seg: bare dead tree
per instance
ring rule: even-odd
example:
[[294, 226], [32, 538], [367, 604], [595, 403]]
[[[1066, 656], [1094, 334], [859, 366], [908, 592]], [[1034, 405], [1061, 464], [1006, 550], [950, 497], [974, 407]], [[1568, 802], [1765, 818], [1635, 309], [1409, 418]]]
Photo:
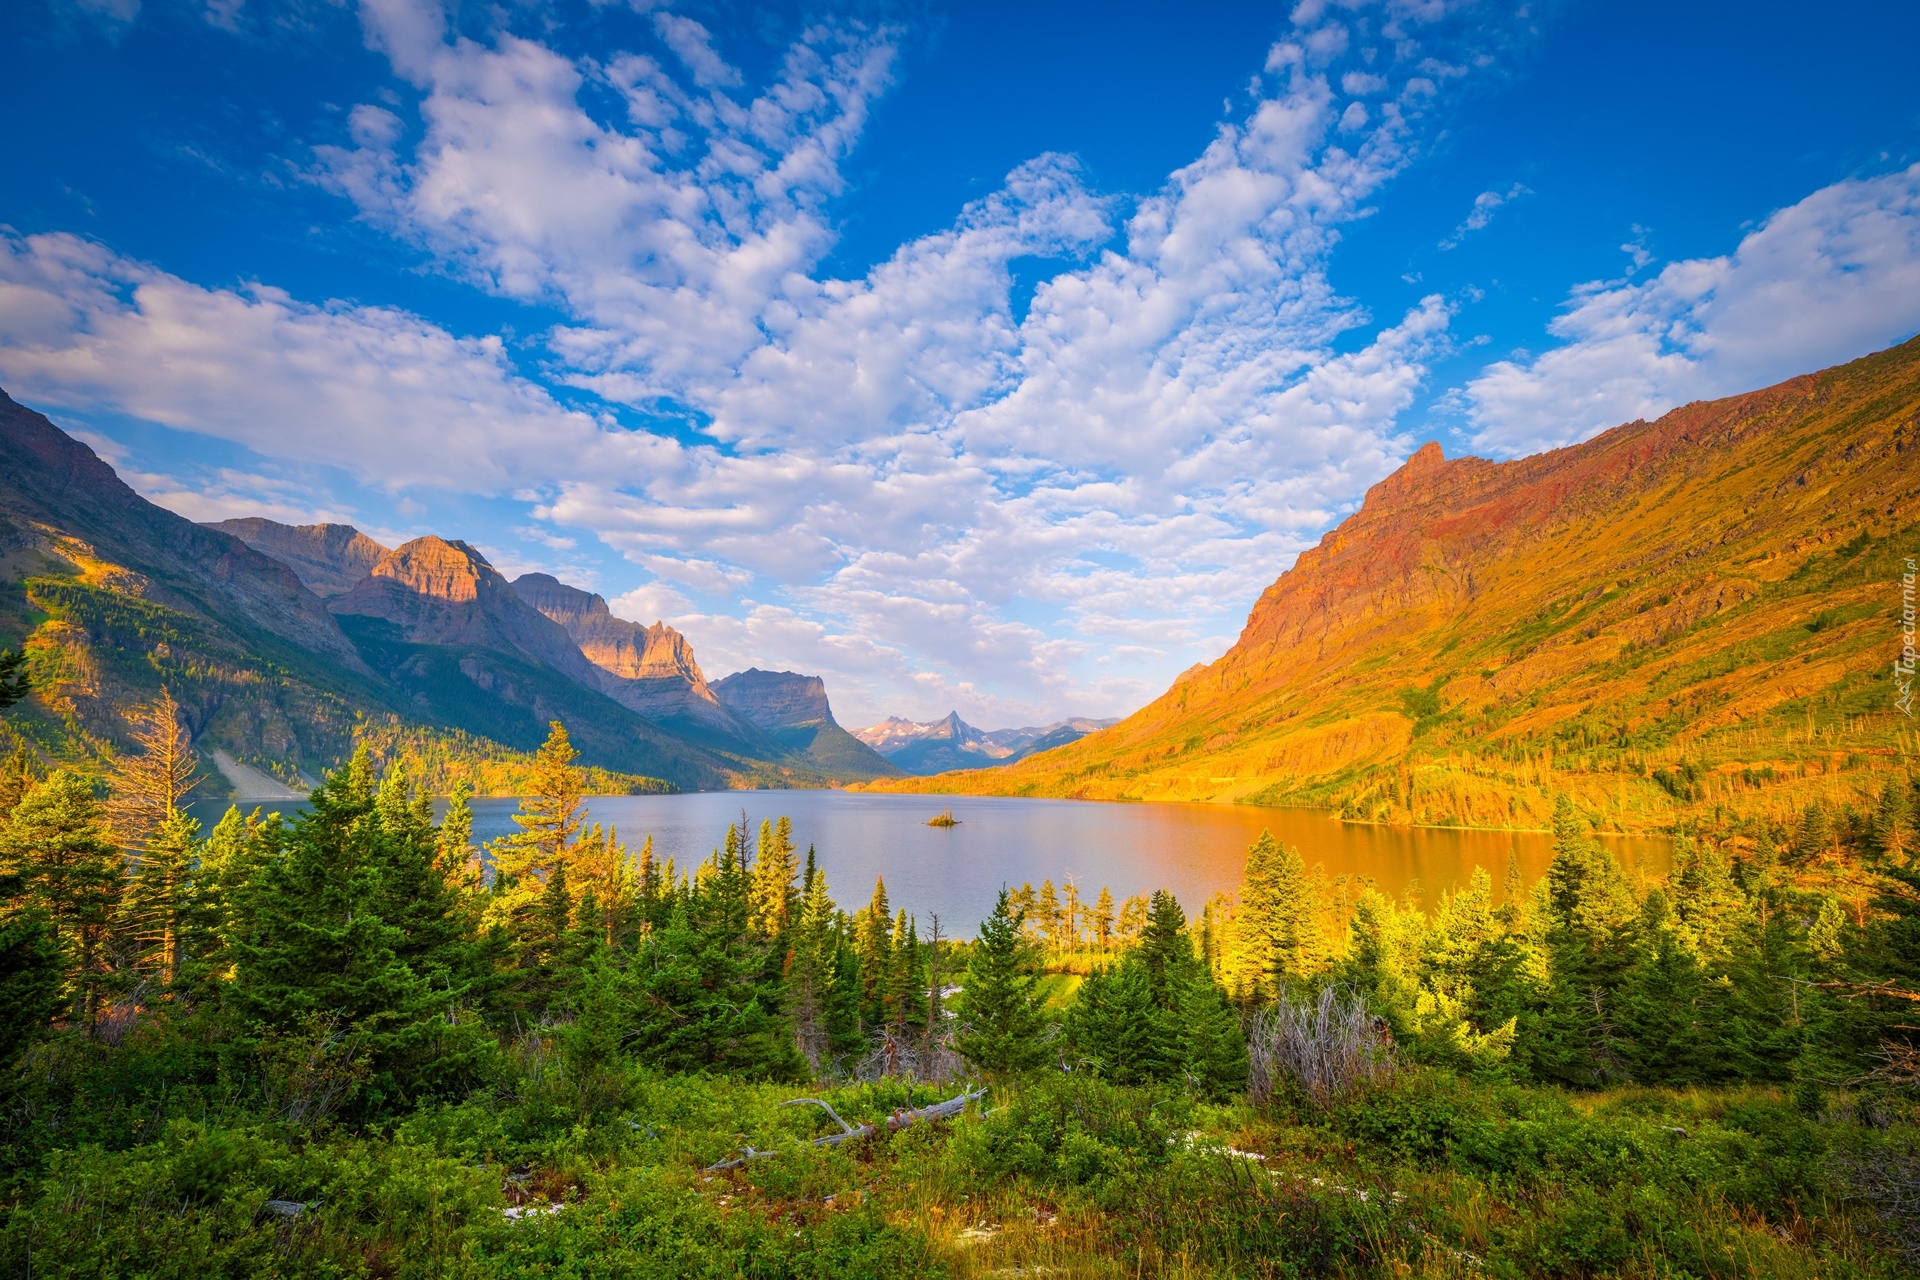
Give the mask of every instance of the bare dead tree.
[[197, 759], [180, 721], [180, 706], [164, 685], [155, 701], [134, 707], [129, 713], [129, 735], [139, 750], [122, 753], [115, 761], [109, 784], [108, 815], [115, 839], [122, 847], [136, 853], [144, 849], [154, 830], [176, 813], [187, 794], [196, 786]]
[[1329, 986], [1313, 1001], [1293, 1001], [1284, 990], [1278, 1002], [1253, 1014], [1248, 1027], [1249, 1097], [1258, 1106], [1269, 1105], [1290, 1080], [1317, 1106], [1326, 1110], [1366, 1085], [1391, 1077], [1395, 1069], [1391, 1037], [1383, 1022], [1369, 1013], [1359, 995], [1349, 989]]

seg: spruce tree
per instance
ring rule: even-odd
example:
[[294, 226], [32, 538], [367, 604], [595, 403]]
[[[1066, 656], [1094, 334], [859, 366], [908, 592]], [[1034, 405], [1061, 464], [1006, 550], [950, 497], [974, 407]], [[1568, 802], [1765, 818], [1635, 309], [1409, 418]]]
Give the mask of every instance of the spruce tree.
[[1705, 978], [1693, 952], [1676, 926], [1664, 893], [1658, 888], [1650, 890], [1643, 905], [1643, 920], [1633, 962], [1621, 981], [1617, 1001], [1623, 1055], [1629, 1077], [1644, 1084], [1681, 1084], [1701, 1082], [1708, 1073], [1700, 1021]]
[[36, 908], [51, 926], [53, 938], [65, 957], [64, 992], [70, 1016], [91, 1027], [112, 982], [108, 955], [111, 929], [122, 891], [122, 856], [108, 836], [105, 813], [86, 780], [66, 770], [57, 770], [25, 794], [0, 832], [0, 872], [16, 877], [22, 904]]
[[980, 1069], [991, 1072], [1019, 1071], [1044, 1062], [1048, 1050], [1042, 1039], [1045, 1025], [1034, 986], [1029, 945], [1023, 937], [1024, 918], [1010, 908], [1008, 891], [1001, 890], [994, 911], [982, 925], [971, 956], [958, 1008], [961, 1027], [955, 1046], [959, 1053]]
[[[62, 1007], [64, 957], [50, 919], [41, 908], [30, 906], [0, 908], [0, 1067], [10, 1067], [23, 1050], [44, 1033], [50, 1021]], [[20, 897], [17, 877], [0, 877], [0, 898], [11, 900]]]
[[1118, 962], [1095, 971], [1080, 985], [1061, 1031], [1072, 1065], [1083, 1065], [1105, 1078], [1127, 1085], [1167, 1077], [1175, 1067], [1171, 1019], [1156, 1005], [1149, 968], [1137, 952], [1124, 955]]
[[117, 911], [117, 930], [133, 950], [132, 965], [164, 991], [170, 991], [181, 976], [183, 958], [201, 950], [197, 934], [204, 923], [197, 874], [200, 858], [199, 823], [176, 809], [163, 818], [145, 838], [144, 848], [127, 879]]

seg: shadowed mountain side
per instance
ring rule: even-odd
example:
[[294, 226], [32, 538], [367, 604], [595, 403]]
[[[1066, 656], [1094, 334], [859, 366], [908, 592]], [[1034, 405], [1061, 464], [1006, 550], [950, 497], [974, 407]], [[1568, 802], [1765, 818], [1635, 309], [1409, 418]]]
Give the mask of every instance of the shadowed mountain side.
[[[1428, 443], [1262, 595], [1233, 649], [1122, 723], [1011, 767], [873, 785], [877, 788], [1120, 799], [1229, 800], [1327, 805], [1354, 819], [1490, 826], [1544, 826], [1556, 792], [1569, 792], [1600, 822], [1630, 830], [1670, 825], [1691, 808], [1721, 804], [1784, 815], [1850, 781], [1908, 725], [1892, 706], [1899, 572], [1920, 545], [1920, 339], [1841, 367], [1614, 429], [1584, 444], [1506, 463], [1445, 458]], [[1844, 726], [1868, 749], [1835, 754], [1821, 726]]]
[[327, 598], [341, 595], [368, 576], [376, 564], [391, 552], [350, 525], [326, 524], [291, 526], [264, 518], [248, 517], [211, 523], [205, 526], [236, 536], [256, 550], [289, 566], [318, 597]]
[[511, 586], [524, 602], [563, 629], [596, 671], [596, 687], [622, 705], [703, 745], [776, 762], [791, 754], [785, 746], [721, 703], [708, 685], [683, 634], [661, 622], [650, 628], [612, 615], [603, 597], [565, 584], [545, 573], [530, 573], [515, 580]]
[[197, 615], [215, 625], [267, 633], [295, 646], [358, 667], [357, 656], [322, 604], [286, 567], [222, 532], [204, 528], [142, 498], [87, 446], [0, 391], [0, 454], [6, 458], [0, 500], [7, 526], [0, 530], [0, 550], [8, 569], [34, 556], [66, 557], [62, 536], [88, 544], [79, 554], [94, 554], [143, 579], [137, 583], [121, 574], [120, 582], [155, 603]]
[[[24, 645], [35, 692], [0, 725], [0, 750], [14, 734], [30, 738], [43, 756], [95, 768], [105, 750], [126, 746], [125, 709], [170, 688], [206, 763], [216, 748], [287, 783], [330, 764], [350, 749], [358, 715], [387, 707], [388, 686], [370, 671], [320, 600], [286, 567], [226, 533], [201, 527], [140, 497], [85, 445], [0, 392], [0, 628], [0, 647]], [[207, 764], [199, 795], [222, 795], [228, 782]]]
[[830, 776], [848, 780], [896, 777], [902, 772], [837, 723], [832, 714], [822, 678], [791, 672], [769, 672], [754, 668], [728, 676], [711, 686], [717, 697], [731, 709]]

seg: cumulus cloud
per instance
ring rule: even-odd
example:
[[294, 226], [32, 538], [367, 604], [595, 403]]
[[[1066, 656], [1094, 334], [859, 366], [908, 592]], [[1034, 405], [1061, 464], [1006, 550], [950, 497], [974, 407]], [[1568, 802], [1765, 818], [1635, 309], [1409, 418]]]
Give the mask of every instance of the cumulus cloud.
[[1728, 255], [1671, 263], [1649, 280], [1593, 282], [1579, 287], [1549, 330], [1564, 343], [1532, 360], [1495, 362], [1465, 388], [1466, 413], [1476, 447], [1507, 456], [1578, 442], [1619, 423], [1656, 416], [1681, 403], [1739, 392], [1842, 361], [1904, 339], [1920, 328], [1920, 164], [1899, 172], [1833, 184], [1770, 216]]
[[[884, 27], [826, 23], [800, 31], [765, 84], [750, 85], [698, 22], [665, 10], [651, 15], [640, 46], [577, 56], [510, 30], [464, 35], [431, 0], [362, 0], [364, 34], [411, 93], [350, 110], [344, 136], [316, 148], [310, 178], [476, 287], [561, 313], [531, 355], [548, 385], [527, 378], [498, 339], [463, 337], [399, 310], [298, 301], [263, 285], [209, 290], [71, 237], [8, 238], [0, 279], [0, 374], [51, 403], [110, 407], [289, 458], [376, 467], [381, 479], [516, 494], [555, 536], [589, 532], [650, 578], [613, 602], [622, 615], [684, 626], [710, 670], [769, 664], [821, 672], [850, 707], [1017, 722], [1129, 710], [1226, 642], [1259, 589], [1408, 450], [1395, 422], [1448, 342], [1449, 306], [1439, 297], [1378, 321], [1334, 289], [1326, 265], [1341, 233], [1418, 150], [1427, 113], [1510, 37], [1498, 8], [1439, 0], [1302, 4], [1252, 86], [1252, 104], [1156, 192], [1098, 192], [1071, 156], [1036, 155], [937, 233], [910, 241], [858, 279], [824, 274], [843, 166], [895, 71], [895, 33]], [[550, 386], [689, 417], [707, 441], [625, 430], [561, 405]], [[1015, 318], [1012, 263], [1065, 260]]]
[[498, 337], [462, 338], [403, 310], [336, 303], [306, 304], [275, 288], [207, 289], [67, 233], [23, 237], [0, 230], [0, 379], [16, 397], [73, 409], [110, 408], [162, 424], [227, 439], [271, 456], [343, 466], [393, 487], [424, 483], [498, 489], [518, 474], [549, 472], [562, 450], [590, 456], [603, 435], [592, 418], [560, 407], [547, 392], [515, 373]]

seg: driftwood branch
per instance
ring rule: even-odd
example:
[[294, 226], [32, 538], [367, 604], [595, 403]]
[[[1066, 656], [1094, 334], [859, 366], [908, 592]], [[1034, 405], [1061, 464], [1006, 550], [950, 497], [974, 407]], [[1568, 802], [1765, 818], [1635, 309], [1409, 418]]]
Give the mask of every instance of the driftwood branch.
[[[984, 1097], [987, 1091], [983, 1088], [975, 1091], [964, 1092], [951, 1099], [921, 1108], [896, 1110], [879, 1126], [868, 1124], [850, 1125], [825, 1101], [813, 1098], [793, 1099], [779, 1105], [811, 1105], [821, 1107], [842, 1128], [842, 1132], [823, 1136], [806, 1144], [815, 1147], [829, 1147], [873, 1135], [882, 1127], [896, 1132], [916, 1124], [952, 1118], [962, 1113], [967, 1105]], [[709, 1174], [740, 1168], [754, 1160], [775, 1156], [779, 1152], [757, 1150], [748, 1143], [740, 1156], [710, 1165], [703, 1171]]]

